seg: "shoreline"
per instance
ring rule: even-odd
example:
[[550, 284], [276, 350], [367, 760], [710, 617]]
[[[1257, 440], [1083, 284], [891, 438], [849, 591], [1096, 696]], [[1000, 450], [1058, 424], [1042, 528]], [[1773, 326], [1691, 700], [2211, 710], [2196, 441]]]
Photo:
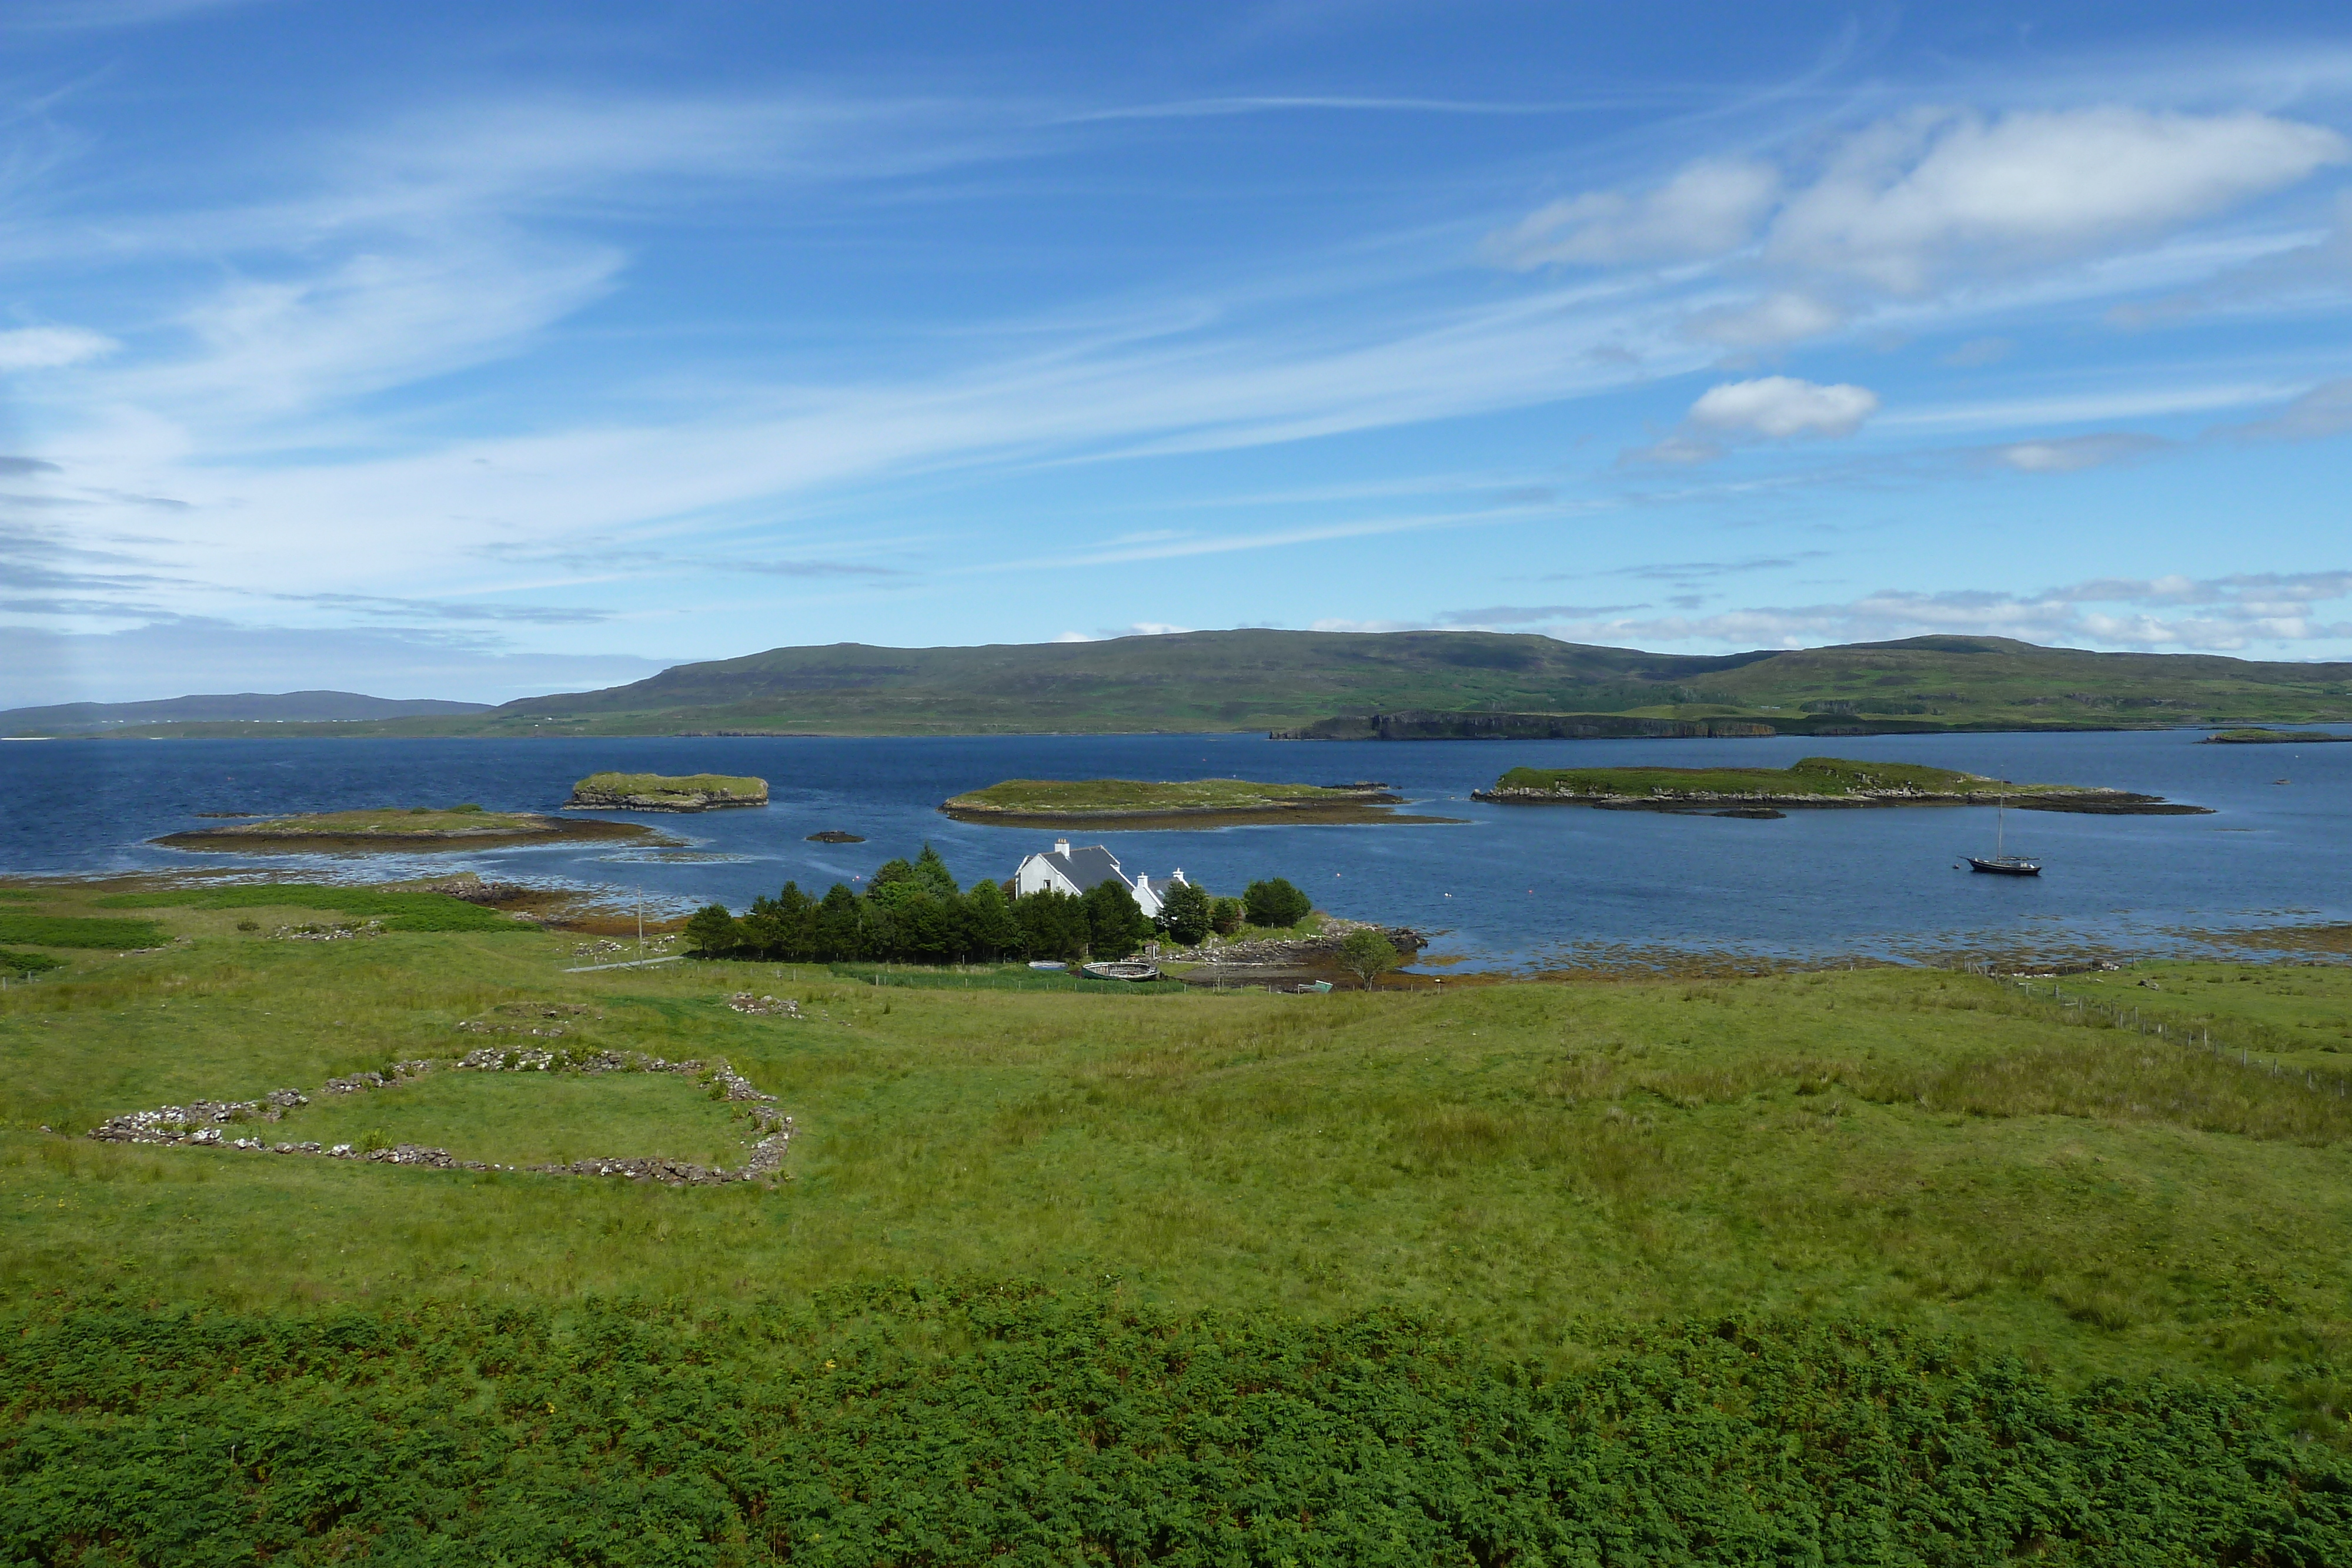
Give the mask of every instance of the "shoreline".
[[244, 853], [410, 852], [482, 848], [575, 841], [627, 841], [654, 846], [684, 846], [685, 842], [644, 825], [593, 820], [571, 820], [530, 814], [535, 821], [546, 824], [527, 828], [465, 829], [402, 833], [262, 832], [236, 829], [195, 830], [155, 837], [147, 843], [178, 850]]
[[1585, 794], [1496, 787], [1471, 792], [1471, 799], [1488, 804], [1580, 806], [1591, 809], [1693, 815], [1761, 816], [1761, 808], [1782, 813], [1790, 810], [1857, 810], [1914, 806], [1975, 807], [2003, 805], [2021, 810], [2078, 814], [2171, 816], [2215, 813], [2213, 809], [2130, 791], [2098, 789], [2066, 794], [1860, 791], [1836, 796], [1695, 791], [1671, 797]]

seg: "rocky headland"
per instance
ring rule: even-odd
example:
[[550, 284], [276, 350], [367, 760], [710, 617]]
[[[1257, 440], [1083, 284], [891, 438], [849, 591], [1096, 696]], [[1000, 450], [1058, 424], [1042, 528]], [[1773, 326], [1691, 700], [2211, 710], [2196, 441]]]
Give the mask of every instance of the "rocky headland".
[[610, 772], [594, 774], [577, 782], [563, 810], [656, 812], [693, 812], [736, 807], [765, 807], [769, 801], [769, 786], [764, 779], [703, 774], [679, 777]]
[[1266, 823], [1422, 823], [1452, 821], [1455, 819], [1399, 814], [1392, 809], [1406, 802], [1384, 784], [1370, 781], [1325, 785], [1259, 782], [1237, 779], [1161, 781], [1102, 779], [1079, 780], [1013, 779], [950, 798], [938, 810], [959, 821], [1032, 827], [1192, 828]]
[[2326, 732], [2284, 730], [2260, 727], [2247, 727], [2222, 731], [2205, 737], [2199, 744], [2254, 744], [2319, 743], [2352, 741], [2352, 735]]
[[2116, 789], [2049, 784], [2026, 785], [1925, 765], [1810, 758], [1785, 768], [1640, 768], [1571, 769], [1514, 768], [1472, 799], [1494, 803], [1579, 805], [1595, 809], [1769, 818], [1793, 809], [2002, 804], [2022, 810], [2112, 815], [2210, 814], [2210, 809]]

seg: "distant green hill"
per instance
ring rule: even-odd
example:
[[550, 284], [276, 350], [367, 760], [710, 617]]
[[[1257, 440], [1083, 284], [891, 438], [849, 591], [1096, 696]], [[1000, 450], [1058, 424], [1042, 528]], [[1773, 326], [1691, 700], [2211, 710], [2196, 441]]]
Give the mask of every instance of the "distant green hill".
[[1617, 716], [1608, 726], [1567, 726], [1565, 732], [1754, 733], [1764, 727], [1828, 735], [1948, 728], [2135, 727], [2221, 722], [2303, 722], [2352, 718], [2352, 664], [2264, 664], [2209, 655], [2086, 653], [1992, 638], [1947, 637], [1697, 658], [1570, 643], [1534, 635], [1431, 632], [1368, 634], [1234, 630], [1091, 642], [904, 650], [854, 644], [774, 649], [740, 658], [679, 665], [643, 681], [598, 691], [523, 699], [484, 713], [329, 724], [178, 724], [121, 727], [117, 735], [499, 735], [1096, 733], [1325, 728], [1351, 735], [1381, 733], [1371, 716], [1417, 715], [1427, 735], [1542, 733], [1546, 716]]

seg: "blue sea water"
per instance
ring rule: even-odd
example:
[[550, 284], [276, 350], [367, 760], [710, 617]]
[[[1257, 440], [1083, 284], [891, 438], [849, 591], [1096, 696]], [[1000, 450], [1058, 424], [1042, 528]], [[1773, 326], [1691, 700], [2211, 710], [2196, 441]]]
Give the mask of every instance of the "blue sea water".
[[[672, 908], [717, 901], [740, 908], [790, 879], [818, 891], [932, 842], [963, 882], [1005, 875], [1051, 832], [954, 822], [934, 809], [946, 797], [1009, 778], [1247, 778], [1325, 782], [1380, 779], [1452, 825], [1280, 826], [1079, 834], [1109, 846], [1130, 872], [1171, 873], [1229, 893], [1261, 876], [1286, 875], [1333, 913], [1439, 932], [1425, 962], [1533, 968], [1631, 948], [1805, 956], [1965, 950], [2009, 953], [2163, 947], [2180, 931], [2262, 922], [2352, 920], [2352, 745], [2203, 746], [2198, 731], [2103, 734], [1555, 742], [1297, 743], [1244, 735], [887, 738], [651, 737], [647, 739], [71, 741], [0, 744], [0, 870], [11, 874], [89, 874], [212, 866], [373, 881], [457, 870], [597, 888]], [[2207, 817], [2115, 817], [2009, 812], [2009, 848], [2044, 860], [2040, 879], [1999, 879], [1955, 870], [1958, 854], [1991, 849], [1994, 813], [1972, 807], [1799, 812], [1772, 821], [1478, 804], [1466, 797], [1510, 765], [1782, 765], [1811, 753], [1932, 763], [2018, 780], [2116, 786], [2215, 808]], [[201, 812], [271, 813], [475, 800], [495, 810], [556, 808], [578, 777], [601, 769], [761, 775], [772, 788], [768, 809], [637, 818], [691, 842], [685, 853], [599, 844], [354, 857], [186, 853], [150, 844], [154, 836], [206, 826]], [[825, 828], [860, 833], [867, 842], [836, 847], [805, 841]]]

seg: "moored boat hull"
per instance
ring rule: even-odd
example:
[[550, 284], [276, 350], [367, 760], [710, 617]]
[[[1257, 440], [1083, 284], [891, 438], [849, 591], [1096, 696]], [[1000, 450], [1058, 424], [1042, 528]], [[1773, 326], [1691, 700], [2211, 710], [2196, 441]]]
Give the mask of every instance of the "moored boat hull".
[[2016, 876], [2039, 876], [2042, 869], [2038, 862], [2016, 857], [1998, 856], [1994, 857], [1964, 857], [1972, 871], [1978, 873]]

